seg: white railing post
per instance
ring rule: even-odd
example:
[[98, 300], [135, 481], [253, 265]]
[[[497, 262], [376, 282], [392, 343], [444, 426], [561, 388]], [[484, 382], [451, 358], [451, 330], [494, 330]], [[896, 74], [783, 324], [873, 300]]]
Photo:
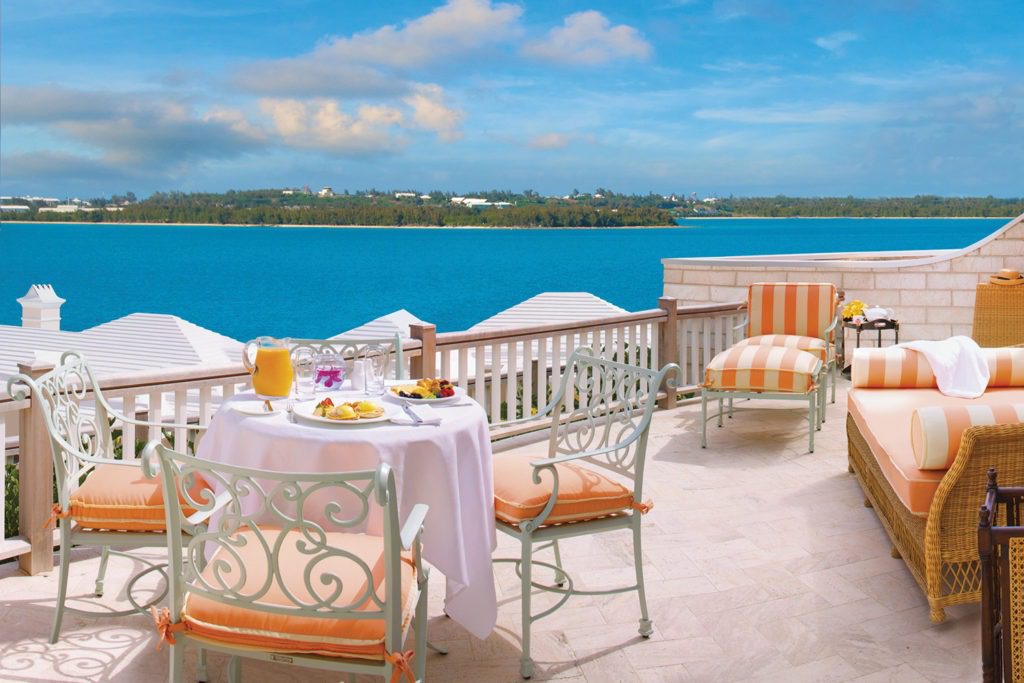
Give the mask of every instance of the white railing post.
[[[658, 328], [658, 357], [652, 359], [652, 369], [657, 370], [668, 362], [679, 362], [679, 352], [677, 340], [678, 320], [678, 301], [672, 297], [660, 297], [658, 307], [666, 312], [666, 319], [660, 321]], [[666, 396], [659, 400], [659, 407], [666, 409], [676, 408], [677, 402], [676, 387], [667, 385], [660, 388], [666, 392]], [[678, 377], [665, 378], [675, 384], [679, 382]]]
[[[29, 407], [19, 412], [19, 532], [30, 546], [30, 551], [19, 556], [19, 569], [30, 575], [53, 571], [53, 534], [47, 523], [51, 513], [53, 501], [52, 488], [54, 474], [51, 447], [42, 407], [33, 395]], [[18, 364], [18, 371], [34, 379], [53, 369], [53, 363], [32, 362]]]

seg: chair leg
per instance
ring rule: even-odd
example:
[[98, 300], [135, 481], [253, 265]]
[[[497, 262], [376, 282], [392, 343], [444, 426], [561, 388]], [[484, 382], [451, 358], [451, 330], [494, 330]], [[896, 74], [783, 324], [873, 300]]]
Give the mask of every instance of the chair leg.
[[653, 632], [653, 625], [648, 612], [644, 580], [641, 535], [641, 527], [639, 515], [634, 512], [633, 537], [634, 561], [637, 585], [637, 589], [641, 615], [638, 632], [645, 638], [649, 638]]
[[718, 400], [718, 408], [717, 425], [719, 428], [723, 427], [724, 399], [720, 397]]
[[836, 387], [839, 376], [838, 365], [838, 359], [833, 357], [831, 377], [831, 403], [836, 403]]
[[416, 608], [414, 630], [415, 634], [414, 649], [414, 661], [413, 665], [415, 678], [419, 682], [425, 681], [427, 642], [427, 595], [428, 589], [427, 580], [420, 582], [420, 593]]
[[731, 419], [733, 416], [734, 407], [733, 402], [733, 398], [730, 397], [728, 400], [728, 417]]
[[228, 663], [227, 672], [227, 678], [229, 683], [241, 683], [242, 680], [241, 675], [241, 661], [239, 656], [231, 656]]
[[702, 391], [701, 398], [701, 414], [702, 418], [701, 423], [701, 448], [707, 448], [707, 397], [706, 392]]
[[808, 421], [809, 429], [809, 452], [814, 453], [814, 434], [818, 427], [818, 422], [816, 412], [816, 408], [819, 398], [818, 393], [813, 393], [810, 397], [808, 402], [809, 404]]
[[95, 597], [102, 597], [104, 592], [104, 580], [109, 558], [109, 546], [103, 546], [101, 552], [101, 557], [100, 564], [95, 584]]
[[533, 671], [533, 664], [530, 654], [532, 617], [531, 613], [532, 583], [532, 538], [529, 533], [524, 533], [521, 542], [521, 566], [520, 564], [522, 594], [521, 598], [522, 640], [522, 650], [520, 671], [522, 678], [531, 678]]
[[198, 659], [196, 678], [199, 683], [208, 683], [207, 660], [207, 652], [205, 648], [199, 648], [197, 656], [197, 661]]
[[170, 646], [170, 662], [168, 679], [170, 683], [179, 683], [183, 680], [184, 670], [184, 651], [185, 649], [183, 641]]
[[564, 586], [566, 580], [566, 576], [562, 569], [562, 565], [559, 545], [557, 539], [552, 542], [555, 564], [558, 568], [555, 573], [555, 584], [560, 587]]
[[56, 643], [59, 638], [63, 615], [65, 607], [69, 569], [70, 555], [71, 551], [68, 524], [67, 520], [59, 520], [60, 528], [60, 546], [59, 583], [55, 614], [50, 637], [50, 644]]

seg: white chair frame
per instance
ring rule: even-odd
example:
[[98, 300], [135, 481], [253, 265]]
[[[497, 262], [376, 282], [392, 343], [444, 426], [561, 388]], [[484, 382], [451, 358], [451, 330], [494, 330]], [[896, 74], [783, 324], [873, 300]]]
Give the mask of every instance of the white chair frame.
[[[411, 628], [416, 632], [412, 669], [417, 682], [425, 679], [428, 569], [421, 564], [421, 537], [428, 506], [415, 504], [404, 525], [400, 527], [394, 472], [384, 463], [375, 470], [340, 473], [281, 473], [217, 463], [176, 452], [159, 443], [149, 443], [142, 456], [147, 476], [161, 476], [166, 505], [170, 625], [178, 624], [188, 594], [251, 610], [322, 619], [384, 619], [386, 653], [399, 653], [405, 639], [400, 575], [403, 550], [412, 552], [418, 592]], [[256, 533], [267, 556], [268, 566], [277, 566], [280, 548], [269, 544], [259, 527], [269, 526], [303, 533], [308, 560], [304, 573], [309, 602], [291, 594], [287, 605], [271, 605], [259, 602], [274, 582], [270, 581], [253, 592], [245, 593], [245, 565], [237, 565], [241, 572], [221, 572], [214, 586], [202, 576], [209, 545], [231, 553], [236, 532], [243, 526]], [[388, 658], [378, 661], [311, 654], [263, 651], [201, 636], [184, 630], [174, 633], [171, 643], [169, 681], [176, 683], [182, 679], [186, 645], [229, 654], [228, 680], [233, 683], [241, 681], [241, 657], [323, 670], [382, 676], [389, 681], [399, 668]], [[326, 543], [326, 531], [358, 528], [367, 521], [372, 502], [381, 507], [383, 516], [385, 598], [379, 599], [370, 567], [355, 555]], [[343, 588], [336, 574], [317, 572], [316, 564], [328, 558], [342, 558], [358, 567], [367, 587], [347, 606], [332, 604]], [[352, 509], [343, 509], [334, 496], [321, 508], [314, 509], [327, 521], [316, 523], [307, 516], [313, 512], [310, 495], [334, 491], [356, 501]], [[221, 490], [216, 496], [208, 487], [195, 498], [190, 493], [197, 475]], [[188, 537], [178, 531], [207, 518], [211, 522], [205, 531]], [[179, 498], [197, 511], [189, 517], [184, 516]], [[245, 513], [250, 502], [258, 503], [254, 512]], [[367, 602], [380, 609], [358, 609]]]
[[[63, 353], [56, 368], [36, 379], [20, 374], [10, 377], [7, 386], [8, 393], [16, 400], [23, 400], [29, 395], [41, 407], [50, 440], [60, 514], [58, 520], [60, 554], [57, 604], [49, 642], [55, 643], [59, 637], [64, 612], [82, 616], [105, 617], [126, 616], [141, 612], [163, 598], [163, 593], [143, 604], [137, 603], [132, 596], [132, 587], [137, 580], [153, 571], [163, 572], [163, 565], [154, 564], [132, 554], [130, 558], [150, 566], [129, 580], [125, 592], [132, 609], [122, 610], [87, 611], [66, 606], [68, 575], [72, 546], [100, 547], [101, 557], [94, 593], [101, 598], [110, 554], [127, 555], [125, 551], [144, 548], [165, 548], [167, 543], [164, 533], [149, 531], [104, 531], [83, 528], [67, 516], [72, 493], [81, 485], [86, 475], [99, 464], [139, 468], [142, 462], [135, 458], [135, 443], [121, 445], [132, 450], [121, 459], [116, 459], [111, 421], [161, 429], [181, 429], [199, 433], [206, 429], [203, 425], [145, 421], [127, 416], [114, 409], [103, 394], [93, 372], [82, 354], [71, 351]], [[93, 410], [83, 409], [82, 405], [91, 395]], [[182, 529], [179, 533], [188, 534], [190, 530]]]
[[[544, 524], [556, 502], [558, 491], [557, 463], [583, 462], [612, 472], [619, 477], [632, 481], [634, 502], [640, 503], [643, 493], [643, 477], [649, 429], [659, 390], [673, 391], [682, 374], [676, 364], [668, 364], [659, 371], [594, 357], [590, 348], [580, 347], [569, 357], [559, 387], [546, 407], [536, 415], [503, 425], [527, 423], [546, 418], [551, 418], [547, 457], [532, 462], [534, 483], [539, 484], [544, 476], [552, 478], [552, 494], [544, 508], [536, 517], [514, 525], [498, 521], [496, 528], [520, 541], [521, 551], [519, 559], [496, 558], [494, 562], [513, 562], [521, 580], [522, 600], [522, 651], [520, 671], [523, 678], [532, 677], [533, 663], [530, 655], [532, 623], [553, 613], [573, 595], [605, 595], [637, 591], [640, 609], [639, 632], [645, 639], [654, 633], [647, 606], [642, 563], [641, 516], [635, 509], [596, 519], [569, 523]], [[604, 590], [580, 590], [574, 588], [572, 579], [562, 568], [559, 539], [629, 528], [632, 532], [636, 583], [626, 587]], [[531, 614], [531, 588], [560, 594], [562, 598], [553, 606], [537, 614]], [[554, 570], [555, 585], [538, 583], [532, 579], [533, 564]], [[549, 547], [554, 551], [554, 564], [533, 559], [534, 553]]]

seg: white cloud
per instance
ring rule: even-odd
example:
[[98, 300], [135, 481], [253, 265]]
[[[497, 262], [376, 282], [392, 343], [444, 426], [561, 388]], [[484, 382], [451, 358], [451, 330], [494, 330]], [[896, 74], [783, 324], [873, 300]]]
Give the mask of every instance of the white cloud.
[[449, 0], [446, 4], [426, 15], [406, 22], [401, 28], [391, 25], [347, 38], [337, 38], [317, 48], [312, 54], [314, 58], [322, 58], [339, 63], [352, 62], [403, 68], [418, 67], [433, 63], [511, 38], [519, 33], [518, 20], [523, 10], [519, 6], [505, 3], [493, 4], [488, 0]]
[[543, 39], [525, 43], [522, 52], [526, 56], [558, 63], [580, 65], [600, 65], [619, 59], [647, 59], [654, 50], [637, 29], [623, 24], [614, 26], [601, 12], [591, 10], [572, 14], [566, 17], [562, 26], [551, 29]]
[[550, 132], [533, 136], [528, 140], [527, 144], [530, 148], [540, 150], [553, 150], [566, 148], [570, 142], [569, 134], [556, 132]]
[[773, 72], [777, 71], [781, 68], [775, 64], [755, 62], [748, 62], [741, 60], [725, 59], [717, 62], [701, 64], [701, 68], [709, 71], [725, 73], [766, 72]]
[[407, 80], [407, 73], [446, 62], [515, 38], [520, 34], [519, 19], [523, 10], [517, 5], [480, 0], [449, 0], [446, 4], [425, 15], [398, 25], [390, 25], [350, 36], [330, 38], [308, 53], [297, 57], [256, 62], [247, 65], [235, 74], [234, 83], [244, 90], [264, 94], [310, 96], [401, 95], [416, 87]]
[[462, 135], [460, 126], [464, 118], [464, 112], [446, 105], [444, 92], [440, 86], [433, 84], [420, 84], [415, 87], [413, 93], [402, 100], [411, 108], [411, 118], [414, 126], [435, 132], [442, 141], [449, 142], [459, 139]]
[[385, 106], [359, 106], [354, 115], [345, 112], [335, 100], [302, 101], [293, 99], [264, 99], [260, 101], [260, 109], [271, 118], [276, 132], [283, 142], [291, 147], [320, 150], [337, 153], [362, 154], [393, 151], [401, 147], [403, 143], [393, 135], [395, 126], [403, 121], [404, 115], [397, 109]]
[[694, 113], [695, 118], [750, 124], [826, 124], [879, 122], [893, 118], [894, 113], [882, 107], [855, 103], [843, 103], [816, 107], [792, 105], [740, 108], [701, 108]]
[[860, 35], [854, 32], [845, 30], [835, 32], [815, 39], [814, 43], [819, 47], [830, 52], [837, 53], [841, 52], [845, 45], [849, 43], [860, 39]]

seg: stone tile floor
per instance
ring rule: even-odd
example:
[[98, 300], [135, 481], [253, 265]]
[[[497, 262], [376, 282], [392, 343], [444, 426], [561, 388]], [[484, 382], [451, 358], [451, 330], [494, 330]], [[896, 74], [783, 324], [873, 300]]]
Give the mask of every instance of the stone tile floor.
[[[574, 598], [558, 612], [534, 625], [535, 679], [580, 683], [767, 680], [771, 681], [967, 681], [980, 679], [980, 632], [977, 606], [950, 608], [946, 624], [931, 625], [923, 596], [901, 561], [890, 557], [888, 539], [846, 467], [845, 385], [811, 454], [807, 453], [804, 413], [780, 402], [749, 402], [722, 430], [711, 428], [709, 449], [699, 449], [699, 404], [689, 404], [655, 416], [650, 442], [646, 487], [657, 506], [645, 519], [645, 570], [655, 633], [648, 641], [638, 637], [636, 595]], [[0, 681], [165, 681], [168, 653], [155, 651], [156, 638], [148, 617], [100, 620], [66, 616], [62, 639], [54, 646], [46, 642], [56, 592], [55, 575], [27, 577], [10, 564], [0, 565]], [[518, 582], [510, 565], [496, 565], [500, 617], [495, 631], [484, 642], [473, 638], [442, 614], [443, 578], [435, 573], [431, 586], [429, 638], [448, 647], [450, 654], [428, 656], [428, 680], [448, 682], [518, 682], [519, 630]], [[632, 581], [630, 536], [617, 532], [564, 544], [563, 559], [581, 587], [608, 587]], [[282, 665], [243, 663], [244, 681], [327, 681], [337, 677]], [[95, 553], [80, 551], [73, 564], [70, 595], [89, 595], [98, 562]], [[226, 658], [210, 654], [210, 681], [225, 681]], [[132, 570], [131, 560], [113, 559], [108, 587]], [[499, 534], [499, 552], [509, 556], [516, 548]], [[538, 609], [550, 597], [538, 596]]]

